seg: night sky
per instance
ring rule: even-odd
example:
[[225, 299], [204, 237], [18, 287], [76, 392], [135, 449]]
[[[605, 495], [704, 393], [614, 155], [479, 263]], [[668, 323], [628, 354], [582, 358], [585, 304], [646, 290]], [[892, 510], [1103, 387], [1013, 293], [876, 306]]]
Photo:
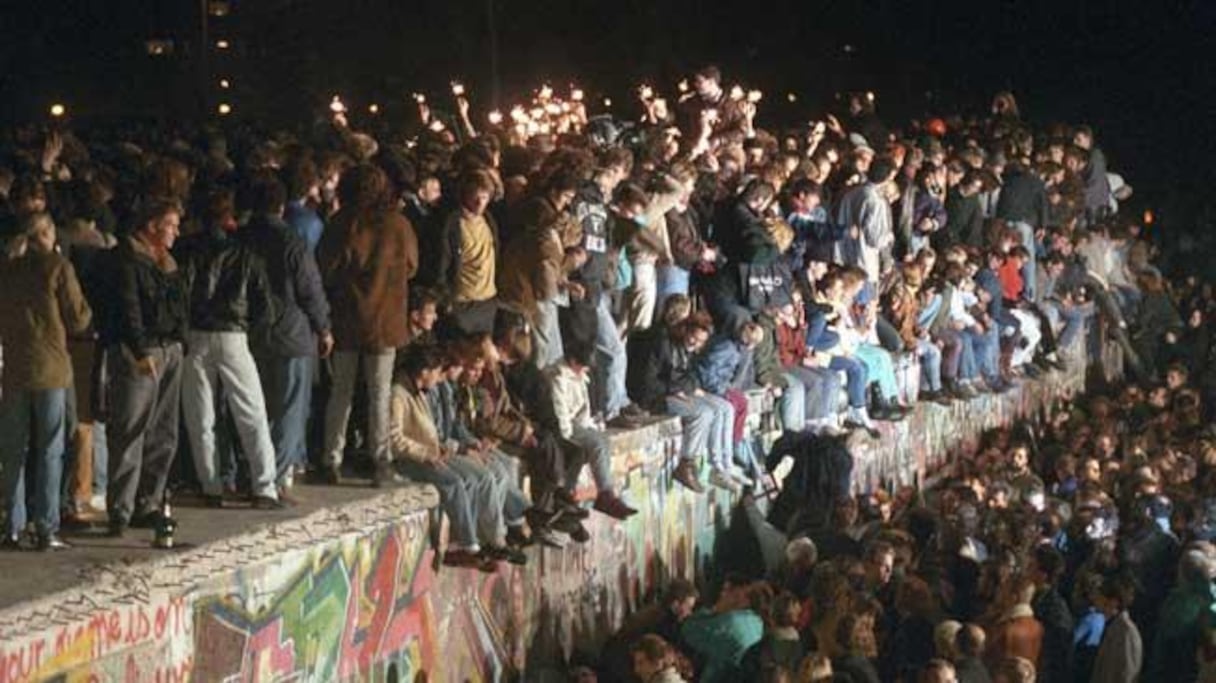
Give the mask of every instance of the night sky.
[[[1189, 221], [1216, 181], [1216, 85], [1216, 2], [1021, 0], [916, 2], [912, 0], [771, 0], [761, 3], [635, 0], [232, 0], [233, 16], [211, 26], [212, 41], [221, 33], [234, 41], [231, 54], [209, 64], [211, 73], [226, 72], [239, 85], [231, 94], [240, 110], [283, 120], [304, 118], [335, 91], [363, 101], [401, 102], [415, 88], [440, 93], [453, 75], [472, 85], [474, 105], [488, 109], [491, 89], [489, 9], [493, 8], [499, 49], [499, 72], [504, 96], [549, 78], [555, 85], [576, 80], [623, 103], [627, 89], [644, 79], [671, 87], [681, 74], [705, 60], [719, 64], [727, 76], [773, 93], [760, 120], [818, 115], [835, 91], [868, 88], [878, 93], [880, 114], [893, 123], [924, 114], [981, 110], [996, 90], [1011, 87], [1031, 121], [1091, 122], [1111, 162], [1137, 189], [1138, 199]], [[27, 119], [41, 115], [50, 101], [68, 101], [78, 116], [189, 116], [205, 110], [198, 95], [199, 0], [4, 0], [0, 16], [0, 120]], [[161, 34], [175, 38], [178, 54], [171, 60], [152, 60], [143, 53], [143, 40]], [[798, 112], [777, 99], [789, 89], [801, 93]]]

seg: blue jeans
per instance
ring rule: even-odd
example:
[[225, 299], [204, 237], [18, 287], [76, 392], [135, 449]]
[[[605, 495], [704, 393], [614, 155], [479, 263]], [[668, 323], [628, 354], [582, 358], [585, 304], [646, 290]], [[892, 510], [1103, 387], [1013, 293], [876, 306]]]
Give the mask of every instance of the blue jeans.
[[13, 390], [6, 392], [0, 403], [0, 478], [3, 484], [0, 489], [7, 506], [7, 524], [5, 531], [8, 536], [19, 535], [27, 526], [27, 483], [25, 475], [28, 468], [33, 470], [33, 521], [39, 535], [57, 533], [60, 522], [60, 495], [64, 461], [67, 389]]
[[828, 367], [833, 371], [839, 372], [843, 371], [846, 375], [846, 386], [849, 406], [853, 408], [861, 408], [866, 406], [866, 388], [868, 384], [868, 372], [866, 366], [859, 360], [855, 358], [842, 356], [833, 356]]
[[477, 512], [476, 518], [479, 540], [483, 543], [496, 545], [501, 543], [505, 530], [503, 522], [503, 512], [505, 497], [505, 487], [485, 465], [473, 457], [464, 455], [450, 457], [447, 465], [461, 477]]
[[942, 387], [942, 351], [929, 340], [919, 340], [917, 348], [918, 357], [921, 365], [921, 380], [926, 390], [931, 391], [940, 391]]
[[629, 402], [626, 386], [626, 348], [618, 332], [617, 324], [610, 310], [610, 297], [608, 293], [602, 293], [597, 306], [597, 329], [596, 340], [597, 362], [595, 369], [598, 381], [594, 383], [603, 393], [601, 397], [593, 397], [593, 404], [603, 408], [604, 418], [608, 420], [615, 418]]
[[838, 372], [823, 368], [789, 367], [783, 374], [790, 382], [790, 388], [793, 389], [795, 381], [803, 390], [804, 420], [821, 420], [833, 417], [837, 412], [837, 403], [841, 386]]
[[[974, 357], [975, 370], [986, 380], [996, 380], [999, 376], [999, 333], [994, 325], [981, 334], [971, 330], [965, 330], [965, 338], [969, 341]], [[977, 375], [973, 374], [969, 378], [973, 378]]]
[[94, 439], [93, 460], [93, 474], [92, 489], [96, 494], [106, 491], [108, 483], [107, 471], [109, 456], [106, 440], [106, 427], [104, 423], [95, 421], [92, 426]]
[[667, 413], [681, 418], [684, 429], [684, 458], [691, 459], [705, 452], [712, 467], [722, 468], [729, 464], [733, 451], [733, 426], [734, 408], [729, 402], [720, 397], [707, 394], [702, 396], [688, 395], [682, 397], [670, 396], [666, 398]]
[[611, 472], [611, 448], [606, 433], [598, 430], [575, 426], [571, 435], [567, 442], [575, 448], [567, 449], [566, 468], [566, 486], [569, 491], [577, 484], [579, 473], [584, 465], [590, 465], [593, 480], [599, 493], [611, 493], [615, 490]]
[[866, 366], [870, 377], [878, 384], [879, 390], [884, 400], [892, 401], [898, 397], [898, 387], [892, 359], [890, 353], [880, 347], [869, 344], [860, 344], [856, 351], [856, 355]]
[[475, 550], [479, 549], [476, 524], [478, 517], [478, 505], [483, 502], [471, 492], [460, 472], [448, 462], [424, 463], [401, 457], [397, 462], [401, 471], [414, 482], [431, 484], [438, 490], [441, 498], [441, 505], [450, 522], [450, 541], [453, 549], [468, 550]]
[[786, 381], [786, 386], [777, 404], [783, 430], [787, 431], [800, 432], [805, 429], [806, 415], [806, 387], [798, 373], [794, 372], [795, 368], [791, 368], [782, 373]]
[[281, 486], [291, 483], [293, 468], [307, 461], [307, 426], [312, 400], [312, 386], [316, 357], [312, 356], [291, 357], [265, 356], [256, 359], [265, 397], [268, 421], [275, 454], [276, 481]]
[[504, 520], [509, 527], [521, 522], [526, 511], [531, 505], [527, 497], [520, 488], [519, 460], [514, 458], [500, 450], [494, 449], [488, 455], [485, 465], [500, 481], [504, 482], [504, 501], [503, 514]]
[[545, 301], [538, 301], [533, 336], [535, 352], [534, 361], [537, 366], [542, 369], [560, 361], [564, 354], [563, 342], [560, 331], [557, 299], [553, 298]]

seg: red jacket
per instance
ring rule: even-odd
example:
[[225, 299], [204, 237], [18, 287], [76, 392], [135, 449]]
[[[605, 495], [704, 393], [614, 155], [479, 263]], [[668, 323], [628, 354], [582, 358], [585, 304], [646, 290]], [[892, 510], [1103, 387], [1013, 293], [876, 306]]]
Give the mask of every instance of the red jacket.
[[1020, 266], [1015, 263], [1014, 259], [1010, 258], [1005, 261], [998, 271], [998, 275], [1002, 288], [1002, 295], [1005, 300], [1015, 301], [1020, 300], [1024, 285], [1024, 282], [1020, 270]]
[[806, 338], [806, 326], [802, 325], [792, 328], [778, 322], [776, 326], [776, 337], [778, 354], [781, 365], [785, 367], [800, 366], [807, 353]]

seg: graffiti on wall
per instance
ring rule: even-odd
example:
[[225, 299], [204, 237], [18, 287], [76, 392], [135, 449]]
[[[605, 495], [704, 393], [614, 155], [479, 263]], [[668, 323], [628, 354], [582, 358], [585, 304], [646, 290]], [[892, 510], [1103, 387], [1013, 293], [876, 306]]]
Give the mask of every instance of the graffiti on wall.
[[435, 571], [426, 513], [415, 513], [397, 525], [317, 549], [305, 549], [273, 563], [253, 564], [202, 592], [194, 606], [194, 673], [198, 680], [239, 681], [345, 680], [353, 678], [410, 681], [423, 670], [434, 680], [499, 680], [564, 659], [575, 647], [604, 638], [622, 618], [673, 575], [692, 577], [706, 561], [696, 548], [712, 548], [716, 507], [728, 500], [691, 496], [670, 481], [669, 457], [679, 445], [679, 432], [670, 426], [616, 442], [614, 460], [623, 494], [641, 510], [637, 516], [623, 524], [595, 516], [588, 525], [593, 538], [588, 544], [534, 552], [526, 568], [504, 565], [492, 575], [456, 570]]
[[88, 619], [55, 628], [17, 642], [0, 643], [0, 683], [18, 683], [56, 679], [63, 681], [152, 681], [166, 683], [189, 680], [192, 663], [191, 649], [192, 625], [186, 598], [175, 596], [146, 604], [135, 604], [94, 612]]

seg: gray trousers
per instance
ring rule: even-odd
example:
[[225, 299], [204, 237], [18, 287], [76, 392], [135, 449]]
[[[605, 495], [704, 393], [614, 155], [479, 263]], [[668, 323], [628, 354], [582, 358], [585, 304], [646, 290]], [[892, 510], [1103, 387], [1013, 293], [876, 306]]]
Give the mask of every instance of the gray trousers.
[[109, 454], [107, 472], [107, 509], [111, 521], [125, 524], [136, 514], [145, 514], [159, 509], [177, 450], [183, 365], [182, 345], [174, 344], [149, 349], [148, 354], [156, 363], [157, 372], [153, 377], [136, 371], [129, 353], [116, 346], [107, 351], [110, 373], [106, 445]]
[[244, 456], [249, 465], [253, 495], [277, 498], [275, 458], [268, 422], [265, 400], [257, 369], [244, 332], [214, 332], [190, 331], [187, 335], [188, 352], [185, 359], [182, 386], [182, 401], [186, 426], [196, 470], [205, 495], [222, 496], [223, 489], [216, 452], [215, 430], [216, 414], [215, 390], [217, 382], [222, 384], [224, 398], [231, 414]]
[[367, 441], [371, 458], [377, 464], [390, 462], [391, 456], [388, 436], [391, 387], [395, 350], [390, 350], [374, 353], [363, 353], [351, 351], [342, 351], [332, 354], [332, 385], [326, 408], [325, 421], [325, 441], [323, 463], [330, 467], [341, 467], [359, 362], [363, 362], [364, 378], [368, 393], [368, 424]]

